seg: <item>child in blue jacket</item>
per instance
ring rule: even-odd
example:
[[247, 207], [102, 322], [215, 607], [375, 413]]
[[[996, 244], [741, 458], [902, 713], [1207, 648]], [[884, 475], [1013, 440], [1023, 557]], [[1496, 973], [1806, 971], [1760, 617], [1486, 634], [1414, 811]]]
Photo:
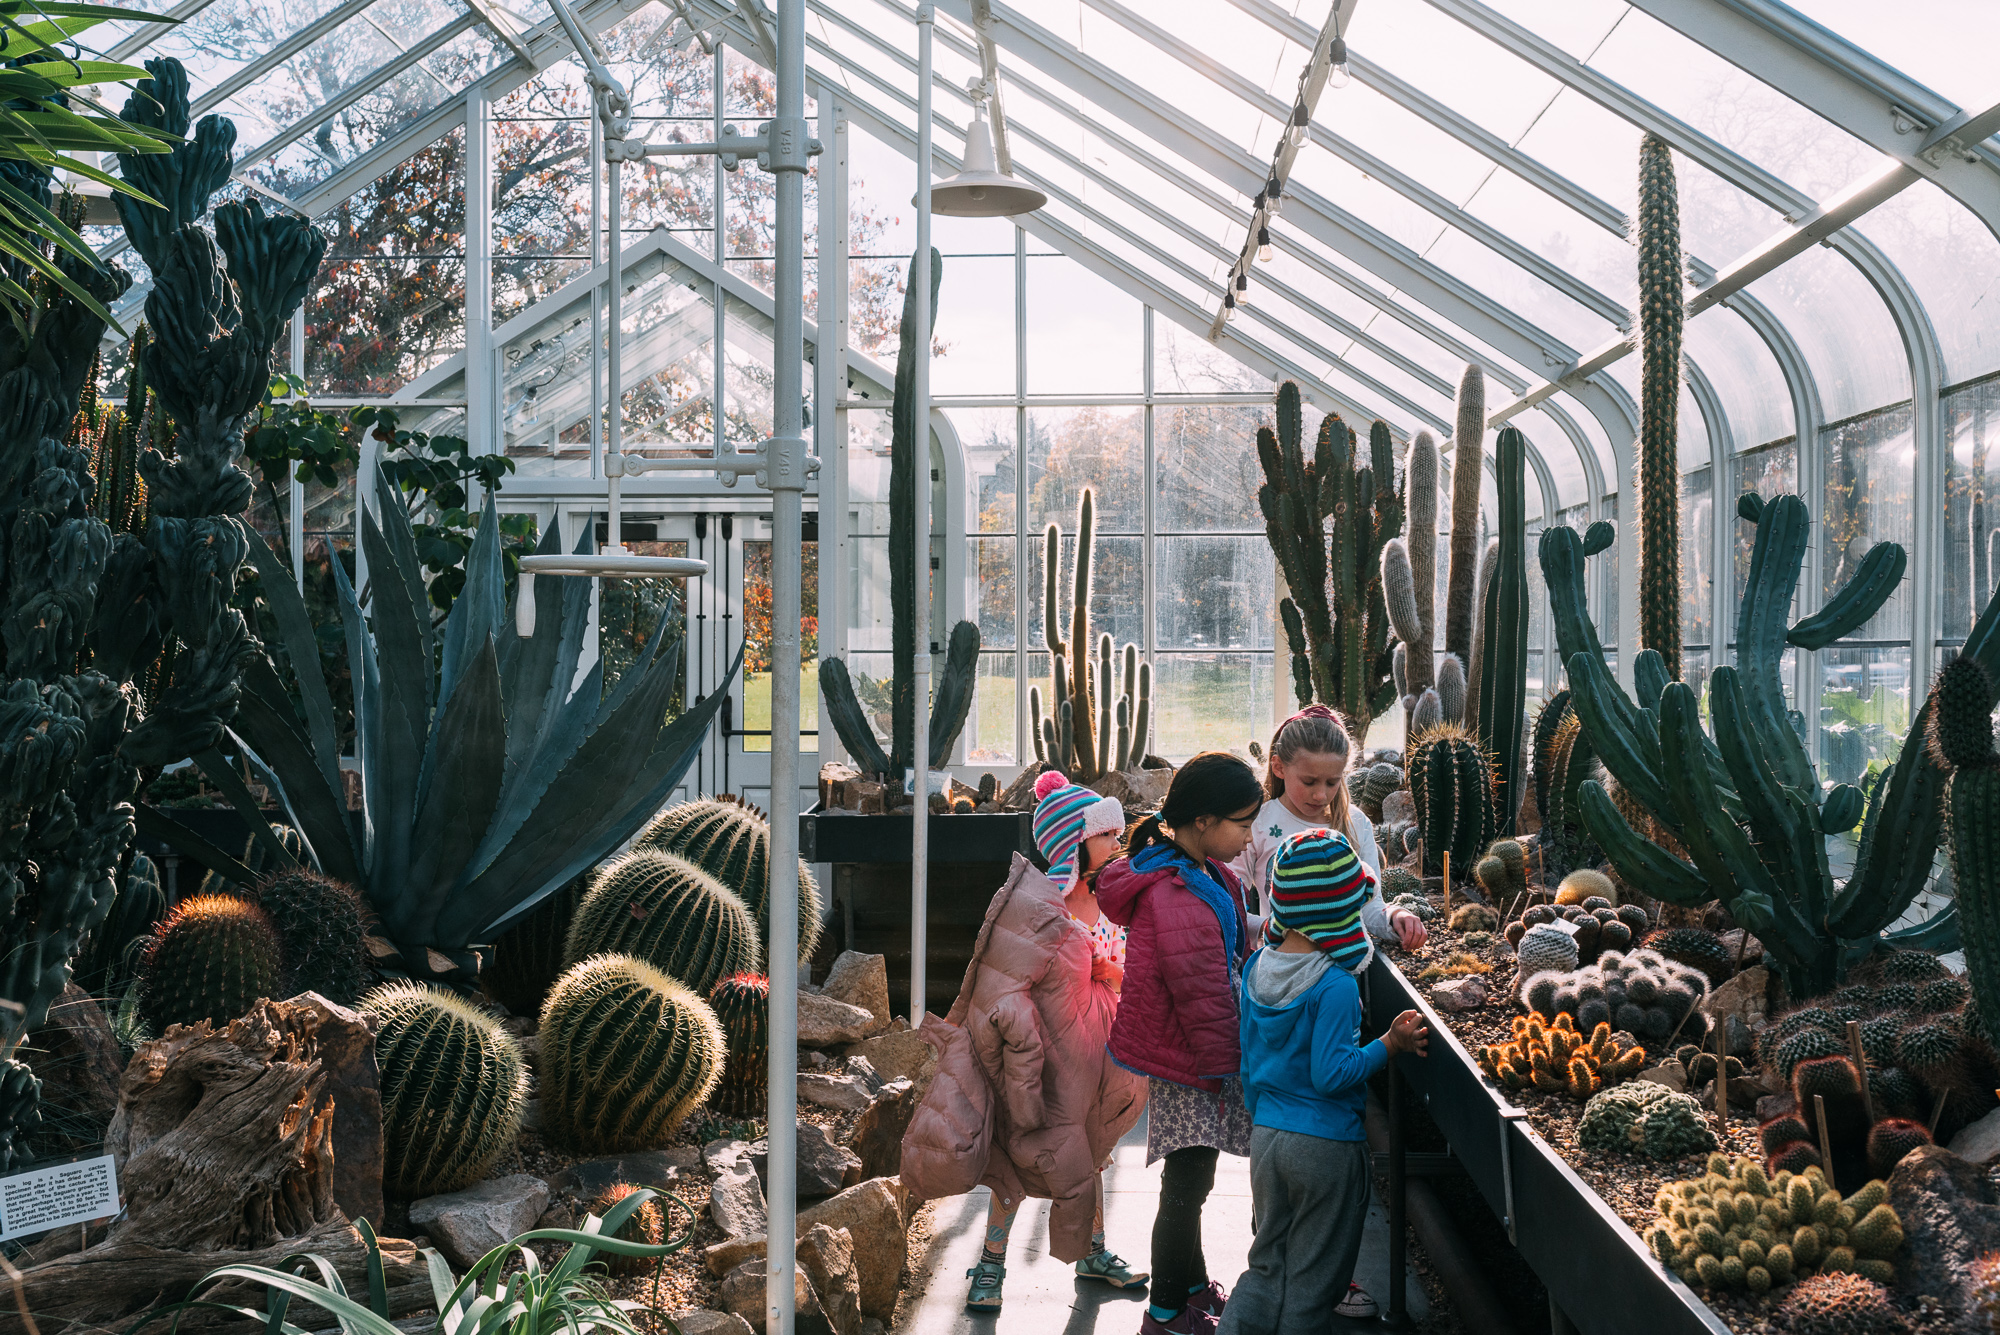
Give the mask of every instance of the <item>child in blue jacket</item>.
[[1349, 968], [1366, 960], [1369, 945], [1359, 917], [1372, 885], [1344, 835], [1318, 828], [1291, 835], [1275, 857], [1270, 875], [1271, 911], [1263, 946], [1245, 963], [1241, 1035], [1243, 1092], [1253, 1121], [1250, 1151], [1255, 1236], [1245, 1270], [1224, 1311], [1219, 1335], [1320, 1335], [1348, 1301], [1370, 1195], [1370, 1168], [1364, 1129], [1365, 1082], [1398, 1053], [1426, 1054], [1428, 1032], [1414, 1009], [1399, 1015], [1383, 1038], [1361, 1045], [1361, 995]]

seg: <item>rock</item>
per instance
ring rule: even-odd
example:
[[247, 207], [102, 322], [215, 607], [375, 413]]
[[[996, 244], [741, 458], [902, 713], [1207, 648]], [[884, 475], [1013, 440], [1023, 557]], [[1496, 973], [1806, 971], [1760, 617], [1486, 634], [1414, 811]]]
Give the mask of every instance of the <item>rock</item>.
[[[800, 1200], [830, 1196], [863, 1180], [862, 1160], [850, 1150], [833, 1142], [822, 1127], [814, 1123], [800, 1122], [796, 1131], [797, 1172], [797, 1195]], [[760, 1140], [748, 1148], [749, 1159], [761, 1179], [766, 1173], [768, 1142]]]
[[385, 1218], [383, 1187], [383, 1129], [379, 1069], [374, 1051], [375, 1019], [362, 1012], [340, 1006], [317, 993], [307, 992], [292, 999], [293, 1004], [307, 1007], [319, 1017], [316, 1031], [324, 1080], [323, 1093], [335, 1106], [331, 1140], [334, 1156], [333, 1191], [336, 1202], [350, 1220], [365, 1218], [374, 1223]]
[[902, 1141], [920, 1101], [920, 1094], [909, 1079], [900, 1079], [884, 1086], [858, 1121], [848, 1140], [848, 1145], [860, 1158], [863, 1179], [897, 1177], [900, 1173], [900, 1157]]
[[821, 765], [818, 776], [819, 799], [822, 810], [829, 810], [848, 806], [845, 786], [861, 778], [860, 771], [851, 765], [836, 761], [829, 761]]
[[[746, 1143], [737, 1141], [714, 1142], [703, 1151], [716, 1178], [710, 1186], [709, 1214], [716, 1227], [731, 1238], [763, 1234], [768, 1226], [767, 1206], [762, 1184]], [[730, 1147], [734, 1151], [725, 1157], [708, 1154], [718, 1143]]]
[[1889, 1202], [1903, 1225], [1906, 1243], [1896, 1262], [1898, 1292], [1911, 1297], [1927, 1296], [1939, 1302], [1946, 1312], [1959, 1314], [1952, 1329], [1969, 1332], [1988, 1328], [1974, 1315], [1979, 1307], [1973, 1292], [1971, 1261], [2000, 1248], [2000, 1199], [1985, 1167], [1973, 1164], [1940, 1146], [1923, 1146], [1903, 1157], [1889, 1177]]
[[535, 1224], [535, 1229], [572, 1229], [577, 1227], [580, 1222], [580, 1216], [564, 1203], [557, 1201], [545, 1210]]
[[1088, 786], [1095, 792], [1118, 799], [1129, 818], [1158, 807], [1163, 801], [1175, 771], [1171, 769], [1141, 769], [1108, 773]]
[[48, 1107], [100, 1125], [107, 1125], [117, 1109], [119, 1088], [125, 1066], [125, 1057], [103, 1007], [72, 980], [50, 1006], [46, 1023], [34, 1035], [29, 1045], [41, 1051], [32, 1064], [42, 1083], [42, 1100]]
[[1477, 975], [1469, 975], [1433, 985], [1430, 997], [1433, 1008], [1445, 1013], [1457, 1013], [1471, 1010], [1483, 1005], [1487, 999], [1487, 989], [1484, 979]]
[[[723, 1277], [718, 1287], [717, 1299], [726, 1310], [758, 1333], [765, 1330], [766, 1273], [761, 1255], [736, 1267]], [[804, 1268], [795, 1269], [795, 1308], [798, 1318], [797, 1330], [803, 1333], [807, 1328], [807, 1320], [820, 1316], [820, 1309]]]
[[921, 1090], [927, 1089], [936, 1068], [936, 1052], [914, 1030], [893, 1030], [849, 1046], [842, 1051], [846, 1057], [865, 1057], [885, 1082], [907, 1077]]
[[1416, 816], [1413, 796], [1408, 788], [1394, 790], [1384, 797], [1381, 806], [1383, 823], [1393, 825], [1414, 821]]
[[879, 1027], [871, 1011], [825, 996], [801, 992], [799, 996], [798, 1043], [801, 1048], [829, 1048], [856, 1042], [875, 1032]]
[[860, 1079], [850, 1075], [833, 1075], [802, 1072], [797, 1077], [798, 1098], [801, 1102], [843, 1111], [859, 1111], [868, 1107], [872, 1100], [872, 1093]]
[[873, 1317], [864, 1317], [861, 1329], [861, 1335], [888, 1335], [887, 1328], [883, 1322]]
[[1789, 1093], [1768, 1094], [1759, 1097], [1755, 1106], [1755, 1115], [1760, 1123], [1791, 1113], [1796, 1109], [1796, 1102]]
[[422, 1199], [410, 1205], [411, 1226], [423, 1229], [457, 1270], [463, 1272], [489, 1251], [534, 1226], [550, 1202], [550, 1191], [544, 1180], [526, 1175], [512, 1175], [475, 1184], [466, 1190]]
[[810, 1281], [821, 1311], [834, 1335], [859, 1335], [863, 1319], [859, 1303], [859, 1279], [855, 1268], [852, 1238], [846, 1229], [833, 1229], [824, 1224], [815, 1224], [797, 1242], [797, 1262]]
[[1760, 965], [1746, 969], [1714, 988], [1700, 1008], [1711, 1020], [1720, 1022], [1734, 1015], [1747, 1029], [1766, 1016], [1770, 974], [1767, 969]]
[[[853, 1240], [862, 1312], [886, 1320], [893, 1316], [901, 1275], [907, 1256], [902, 1187], [898, 1179], [876, 1177], [799, 1213], [798, 1225], [801, 1235], [815, 1224], [846, 1230]], [[729, 1240], [705, 1249], [704, 1262], [712, 1275], [725, 1276], [750, 1259], [764, 1257], [766, 1239], [762, 1236]]]
[[887, 1083], [887, 1079], [880, 1074], [869, 1059], [864, 1056], [857, 1055], [843, 1058], [843, 1070], [845, 1074], [860, 1081], [872, 1097]]
[[875, 1020], [869, 1034], [881, 1032], [893, 1017], [889, 996], [885, 956], [846, 951], [835, 959], [821, 989], [822, 995], [868, 1011]]
[[1024, 767], [1020, 774], [1003, 790], [998, 803], [1005, 811], [1031, 811], [1035, 805], [1034, 786], [1046, 766], [1037, 763]]
[[1727, 1054], [1743, 1059], [1747, 1065], [1754, 1059], [1755, 1036], [1747, 1024], [1738, 1016], [1733, 1014], [1725, 1017], [1723, 1023]]
[[629, 1182], [635, 1185], [658, 1187], [670, 1185], [692, 1173], [703, 1162], [701, 1152], [690, 1146], [676, 1146], [661, 1150], [632, 1152], [586, 1160], [561, 1171], [548, 1180], [552, 1192], [572, 1194], [585, 1199], [591, 1198], [617, 1182]]
[[1952, 1153], [1972, 1164], [1985, 1165], [2000, 1157], [2000, 1110], [1994, 1110], [1960, 1130], [1950, 1142], [1949, 1148]]
[[1746, 964], [1752, 964], [1762, 958], [1765, 949], [1761, 941], [1741, 928], [1734, 928], [1720, 933], [1722, 941], [1730, 953], [1732, 960], [1740, 957]]
[[1678, 1059], [1670, 1058], [1651, 1069], [1642, 1071], [1635, 1079], [1660, 1084], [1677, 1093], [1686, 1092], [1688, 1078], [1686, 1069]]
[[701, 1310], [676, 1314], [673, 1319], [682, 1335], [754, 1335], [755, 1329], [742, 1317], [732, 1312], [721, 1312]]

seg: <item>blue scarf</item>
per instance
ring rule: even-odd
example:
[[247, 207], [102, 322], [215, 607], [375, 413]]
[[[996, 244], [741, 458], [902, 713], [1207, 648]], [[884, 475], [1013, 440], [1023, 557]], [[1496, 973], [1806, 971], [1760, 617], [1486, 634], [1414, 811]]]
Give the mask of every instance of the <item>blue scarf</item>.
[[1201, 866], [1176, 846], [1169, 844], [1152, 844], [1130, 858], [1130, 865], [1137, 872], [1151, 872], [1166, 867], [1175, 868], [1187, 889], [1208, 906], [1218, 919], [1225, 947], [1225, 972], [1234, 980], [1236, 976], [1235, 964], [1240, 941], [1241, 922], [1238, 901], [1205, 867]]

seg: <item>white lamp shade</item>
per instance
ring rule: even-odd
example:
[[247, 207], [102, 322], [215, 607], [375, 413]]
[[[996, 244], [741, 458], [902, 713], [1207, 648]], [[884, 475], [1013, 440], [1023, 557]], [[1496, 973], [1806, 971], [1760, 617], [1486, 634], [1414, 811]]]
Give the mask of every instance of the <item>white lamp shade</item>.
[[963, 171], [931, 186], [931, 211], [936, 214], [966, 217], [1013, 216], [1032, 212], [1047, 204], [1047, 196], [1041, 191], [999, 172], [990, 129], [982, 104], [976, 104], [973, 122], [967, 136]]

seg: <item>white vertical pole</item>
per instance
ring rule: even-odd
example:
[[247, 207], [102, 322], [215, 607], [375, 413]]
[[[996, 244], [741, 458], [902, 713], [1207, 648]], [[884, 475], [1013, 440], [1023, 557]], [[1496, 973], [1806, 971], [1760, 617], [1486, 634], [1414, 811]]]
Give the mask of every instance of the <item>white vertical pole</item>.
[[606, 363], [608, 423], [605, 452], [608, 503], [606, 551], [622, 552], [619, 494], [622, 480], [621, 448], [622, 444], [622, 224], [621, 161], [613, 159], [606, 163], [609, 198], [609, 265], [607, 311], [608, 334]]
[[931, 706], [931, 600], [929, 364], [931, 341], [931, 250], [933, 5], [924, 2], [917, 9], [919, 45], [919, 97], [916, 218], [917, 244], [913, 260], [914, 310], [918, 325], [913, 383], [913, 412], [915, 487], [915, 577], [913, 614], [917, 620], [914, 662], [912, 894], [910, 1023], [920, 1028], [926, 1013], [928, 782], [931, 759], [928, 753], [928, 722]]
[[[821, 657], [845, 655], [845, 629], [851, 614], [844, 575], [847, 538], [846, 373], [849, 236], [847, 222], [846, 161], [846, 121], [835, 90], [823, 84], [816, 86], [817, 133], [824, 147], [817, 166], [817, 286], [814, 413], [815, 454], [823, 462], [818, 482], [819, 554], [818, 616]], [[823, 763], [844, 756], [837, 733], [824, 721], [819, 729], [818, 755]]]
[[775, 116], [770, 125], [769, 161], [776, 178], [773, 435], [766, 444], [762, 482], [772, 492], [772, 731], [770, 761], [771, 852], [768, 894], [771, 905], [770, 992], [767, 1123], [769, 1135], [766, 1327], [774, 1335], [793, 1335], [796, 1187], [798, 920], [798, 798], [802, 580], [801, 504], [807, 463], [803, 427], [803, 192], [809, 157], [804, 105], [805, 0], [779, 0]]
[[[604, 421], [604, 295], [601, 287], [593, 287], [591, 294], [591, 368], [590, 419], [591, 477], [603, 477]], [[592, 271], [596, 273], [605, 262], [604, 233], [598, 222], [604, 187], [603, 125], [594, 114], [589, 119], [590, 149], [590, 189], [591, 195], [589, 255]]]
[[[296, 586], [303, 592], [304, 526], [304, 486], [294, 461], [288, 489], [289, 550]], [[305, 324], [306, 308], [303, 300], [291, 319], [289, 369], [293, 375], [303, 377], [305, 369]]]
[[466, 93], [465, 156], [466, 215], [465, 220], [466, 273], [465, 282], [467, 437], [475, 454], [504, 452], [499, 411], [499, 390], [492, 320], [492, 192], [490, 102], [483, 84], [475, 83]]

